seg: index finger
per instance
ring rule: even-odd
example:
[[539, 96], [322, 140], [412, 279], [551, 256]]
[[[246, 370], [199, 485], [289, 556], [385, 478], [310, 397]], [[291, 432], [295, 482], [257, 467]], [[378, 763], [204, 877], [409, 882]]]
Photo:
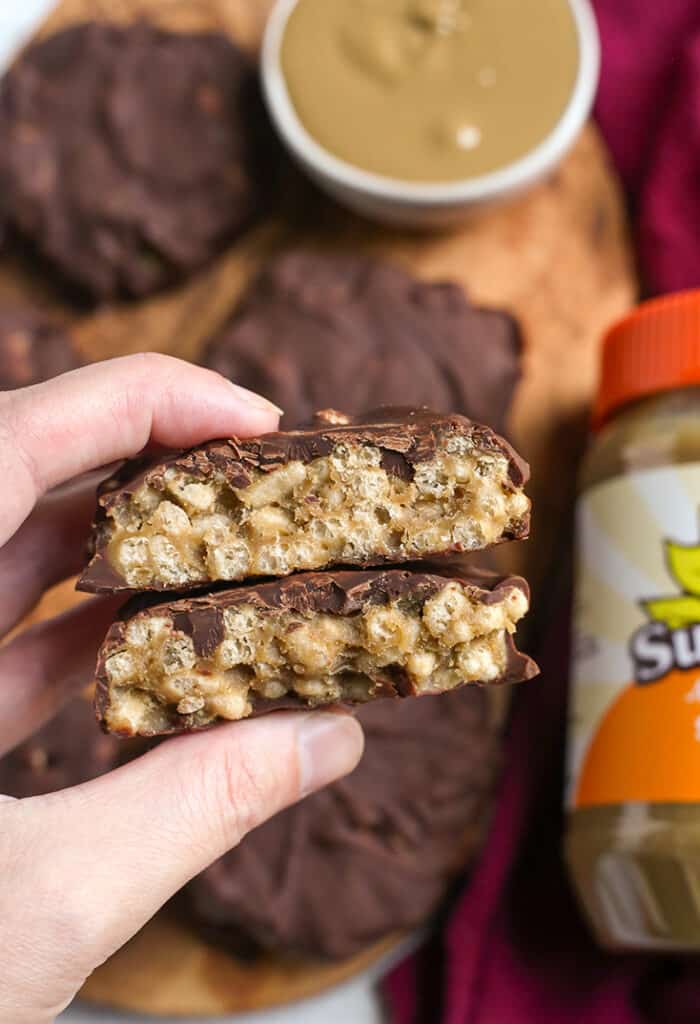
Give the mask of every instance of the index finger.
[[3, 483], [0, 513], [0, 545], [6, 541], [29, 514], [38, 498], [51, 488], [89, 470], [140, 452], [149, 441], [176, 448], [186, 447], [208, 439], [235, 434], [246, 436], [275, 429], [280, 410], [259, 396], [233, 384], [218, 374], [165, 355], [149, 353], [112, 360], [84, 367], [43, 384], [0, 395], [0, 479]]

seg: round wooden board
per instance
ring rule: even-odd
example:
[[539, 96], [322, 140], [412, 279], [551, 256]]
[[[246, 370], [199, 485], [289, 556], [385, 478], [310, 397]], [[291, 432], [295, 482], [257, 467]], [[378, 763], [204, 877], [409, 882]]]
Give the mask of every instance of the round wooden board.
[[[586, 411], [595, 381], [599, 335], [608, 323], [628, 308], [636, 297], [636, 284], [620, 194], [596, 130], [590, 125], [561, 167], [549, 180], [511, 203], [475, 212], [461, 228], [438, 235], [382, 230], [335, 208], [288, 167], [282, 208], [268, 221], [237, 242], [212, 265], [179, 288], [142, 302], [110, 306], [85, 317], [66, 307], [45, 281], [38, 281], [23, 264], [0, 262], [0, 301], [28, 299], [53, 310], [69, 323], [74, 339], [87, 360], [149, 349], [196, 359], [204, 341], [228, 318], [249, 278], [275, 252], [284, 246], [306, 244], [353, 247], [392, 258], [426, 279], [450, 278], [461, 283], [474, 301], [506, 307], [520, 319], [525, 340], [524, 371], [512, 414], [512, 436], [532, 465], [533, 533], [530, 543], [500, 550], [508, 568], [526, 573], [536, 586], [554, 569], [563, 540], [553, 525], [565, 520], [574, 489], [573, 469], [585, 435]], [[205, 943], [170, 913], [162, 912], [88, 980], [83, 993], [90, 1001], [144, 1014], [217, 1015], [267, 1007], [313, 995], [358, 973], [385, 955], [399, 941], [393, 936], [340, 965], [277, 957], [244, 963]], [[255, 49], [270, 0], [61, 0], [41, 31], [53, 31], [73, 21], [97, 17], [131, 20], [143, 14], [174, 30], [219, 28]], [[67, 584], [47, 595], [31, 619], [55, 613], [77, 599]], [[506, 697], [503, 690], [494, 695], [494, 714], [504, 717]]]
[[94, 1004], [117, 1006], [122, 1010], [170, 1017], [200, 1015], [217, 1016], [275, 1006], [304, 999], [349, 979], [388, 954], [400, 940], [402, 936], [390, 936], [349, 960], [331, 963], [292, 957], [264, 957], [251, 964], [237, 960], [226, 952], [205, 944], [188, 928], [166, 911], [162, 911], [114, 957], [88, 979], [81, 995]]

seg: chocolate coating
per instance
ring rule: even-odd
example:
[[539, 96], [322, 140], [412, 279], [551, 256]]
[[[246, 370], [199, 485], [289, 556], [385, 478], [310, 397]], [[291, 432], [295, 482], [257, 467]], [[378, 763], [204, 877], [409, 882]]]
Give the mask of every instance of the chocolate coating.
[[249, 289], [228, 325], [209, 344], [202, 358], [205, 364], [240, 384], [267, 396], [284, 410], [284, 427], [308, 422], [314, 410], [329, 405], [356, 413], [380, 404], [427, 405], [440, 411], [457, 410], [504, 433], [507, 410], [519, 375], [520, 335], [516, 321], [505, 312], [471, 306], [458, 284], [421, 282], [397, 267], [359, 255], [299, 249], [290, 251], [271, 262]]
[[[129, 588], [128, 584], [107, 558], [108, 537], [100, 525], [105, 521], [105, 512], [116, 505], [127, 504], [135, 491], [144, 484], [163, 492], [166, 472], [174, 468], [190, 477], [205, 481], [215, 473], [221, 473], [232, 488], [244, 489], [253, 482], [252, 469], [268, 473], [296, 460], [307, 463], [331, 453], [335, 446], [344, 444], [371, 445], [380, 449], [385, 469], [410, 480], [415, 465], [434, 456], [442, 433], [451, 429], [468, 435], [478, 448], [507, 458], [512, 487], [522, 487], [529, 479], [529, 467], [507, 442], [490, 429], [458, 414], [440, 414], [426, 408], [382, 407], [356, 416], [329, 410], [317, 413], [312, 427], [269, 433], [256, 438], [215, 440], [189, 450], [146, 461], [142, 458], [125, 464], [118, 473], [102, 484], [99, 491], [92, 558], [79, 580], [78, 589], [94, 592], [107, 592]], [[522, 539], [527, 536], [529, 520], [525, 517], [502, 539]]]
[[227, 37], [213, 33], [189, 35], [166, 32], [143, 22], [125, 26], [99, 22], [74, 25], [29, 47], [0, 82], [0, 216], [36, 245], [65, 275], [98, 299], [124, 294], [145, 295], [202, 265], [249, 222], [259, 203], [263, 177], [258, 135], [265, 120], [252, 63]]
[[306, 953], [314, 957], [339, 958], [349, 956], [393, 930], [418, 926], [437, 908], [451, 876], [477, 850], [499, 762], [499, 734], [490, 714], [487, 690], [471, 687], [423, 700], [378, 701], [358, 711], [367, 738], [364, 756], [354, 773], [255, 829], [234, 849], [192, 882], [187, 891], [192, 912], [210, 938], [236, 949], [262, 948]]
[[[197, 607], [194, 602], [177, 602], [178, 610], [174, 611], [172, 618], [175, 629], [192, 638], [195, 654], [199, 657], [210, 657], [223, 638], [223, 605], [217, 603], [213, 595], [208, 598], [204, 598]], [[123, 632], [123, 624], [118, 624], [116, 628], [116, 632], [120, 639]]]
[[31, 309], [21, 308], [0, 308], [0, 390], [6, 390], [23, 387], [38, 383], [78, 367], [81, 362], [68, 337], [62, 328], [40, 313]]

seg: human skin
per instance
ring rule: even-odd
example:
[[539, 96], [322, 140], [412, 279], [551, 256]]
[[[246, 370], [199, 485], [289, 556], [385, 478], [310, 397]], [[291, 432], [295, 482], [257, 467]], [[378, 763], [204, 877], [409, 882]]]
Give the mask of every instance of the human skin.
[[[362, 729], [350, 715], [331, 712], [280, 713], [170, 740], [134, 761], [89, 783], [44, 796], [21, 800], [0, 797], [0, 1023], [45, 1024], [66, 1007], [89, 973], [134, 934], [177, 889], [275, 812], [353, 769], [362, 752]], [[277, 428], [278, 410], [263, 399], [208, 371], [165, 356], [146, 354], [96, 364], [30, 388], [0, 394], [0, 633], [4, 637], [51, 585], [76, 573], [82, 564], [98, 468], [138, 453], [148, 444], [182, 447], [227, 434], [252, 435]], [[41, 725], [91, 678], [96, 649], [120, 602], [112, 598], [91, 598], [56, 618], [31, 627], [0, 648], [0, 757]]]

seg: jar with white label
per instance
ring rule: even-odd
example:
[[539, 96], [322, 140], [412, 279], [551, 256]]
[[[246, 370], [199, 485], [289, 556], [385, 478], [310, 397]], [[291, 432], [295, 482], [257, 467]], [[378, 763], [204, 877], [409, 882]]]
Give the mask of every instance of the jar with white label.
[[612, 949], [700, 950], [700, 290], [649, 301], [611, 329], [604, 342], [600, 388], [594, 412], [594, 436], [583, 466], [577, 510], [577, 552], [573, 650], [567, 748], [565, 856], [577, 893], [600, 943]]

